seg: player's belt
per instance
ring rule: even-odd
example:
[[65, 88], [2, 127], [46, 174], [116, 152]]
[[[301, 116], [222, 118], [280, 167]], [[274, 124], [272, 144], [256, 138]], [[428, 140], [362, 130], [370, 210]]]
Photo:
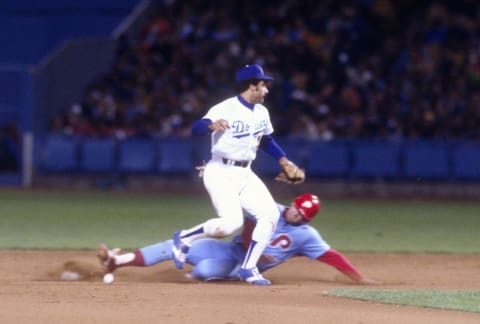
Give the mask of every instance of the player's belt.
[[251, 161], [241, 161], [231, 160], [224, 158], [222, 158], [222, 162], [226, 165], [231, 165], [245, 168], [245, 167], [249, 166], [250, 162]]

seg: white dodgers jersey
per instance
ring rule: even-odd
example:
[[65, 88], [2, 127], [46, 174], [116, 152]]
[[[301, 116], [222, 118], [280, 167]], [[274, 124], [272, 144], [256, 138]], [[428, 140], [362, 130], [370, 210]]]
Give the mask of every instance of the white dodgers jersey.
[[255, 104], [252, 110], [246, 106], [236, 97], [231, 97], [219, 103], [211, 108], [203, 118], [209, 119], [214, 122], [220, 119], [226, 120], [229, 124], [230, 128], [223, 132], [216, 131], [211, 134], [212, 138], [211, 152], [213, 156], [239, 161], [251, 161], [255, 159], [259, 144], [263, 135], [270, 135], [273, 131], [273, 127], [271, 123], [269, 113], [266, 107], [260, 104]]

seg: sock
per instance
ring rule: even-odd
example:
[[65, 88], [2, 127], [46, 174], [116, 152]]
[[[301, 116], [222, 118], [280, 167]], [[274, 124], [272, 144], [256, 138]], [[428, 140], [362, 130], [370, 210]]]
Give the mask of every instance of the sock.
[[182, 230], [180, 233], [181, 242], [189, 246], [196, 240], [201, 238], [210, 237], [222, 238], [231, 235], [243, 225], [243, 217], [238, 219], [231, 219], [227, 220], [224, 218], [213, 218], [209, 220], [202, 224], [196, 226], [188, 230]]
[[131, 252], [125, 254], [119, 255], [114, 256], [115, 263], [117, 267], [130, 266], [145, 266], [145, 262], [142, 254], [138, 249], [137, 251]]
[[242, 266], [242, 268], [248, 269], [253, 268], [257, 266], [257, 263], [264, 250], [266, 246], [266, 244], [260, 243], [253, 240], [250, 243], [249, 249], [248, 249], [244, 260]]
[[190, 229], [181, 231], [180, 234], [181, 241], [188, 246], [191, 246], [192, 242], [200, 238], [208, 237], [208, 236], [205, 232], [204, 228], [204, 224], [200, 224]]
[[257, 221], [257, 224], [255, 228], [252, 233], [252, 239], [243, 262], [242, 264], [242, 268], [249, 269], [257, 266], [257, 263], [269, 241], [275, 227], [270, 221], [261, 219]]

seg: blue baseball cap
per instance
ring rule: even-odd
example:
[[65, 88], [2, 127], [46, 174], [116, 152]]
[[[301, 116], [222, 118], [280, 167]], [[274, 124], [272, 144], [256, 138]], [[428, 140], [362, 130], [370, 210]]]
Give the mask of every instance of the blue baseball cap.
[[247, 65], [239, 69], [236, 73], [235, 77], [237, 82], [240, 82], [252, 79], [258, 79], [267, 81], [268, 80], [273, 80], [273, 78], [264, 74], [264, 72], [261, 66], [257, 64], [253, 64], [255, 65]]

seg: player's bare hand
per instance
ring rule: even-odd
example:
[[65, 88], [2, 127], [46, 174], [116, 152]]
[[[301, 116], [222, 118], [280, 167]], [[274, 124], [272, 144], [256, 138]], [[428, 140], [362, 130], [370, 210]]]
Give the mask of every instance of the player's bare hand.
[[224, 131], [230, 127], [227, 121], [223, 119], [220, 119], [216, 121], [209, 125], [209, 129], [213, 131]]
[[201, 165], [195, 166], [195, 170], [196, 169], [198, 173], [198, 177], [201, 178], [202, 178], [205, 170], [206, 164], [207, 163], [203, 160]]

